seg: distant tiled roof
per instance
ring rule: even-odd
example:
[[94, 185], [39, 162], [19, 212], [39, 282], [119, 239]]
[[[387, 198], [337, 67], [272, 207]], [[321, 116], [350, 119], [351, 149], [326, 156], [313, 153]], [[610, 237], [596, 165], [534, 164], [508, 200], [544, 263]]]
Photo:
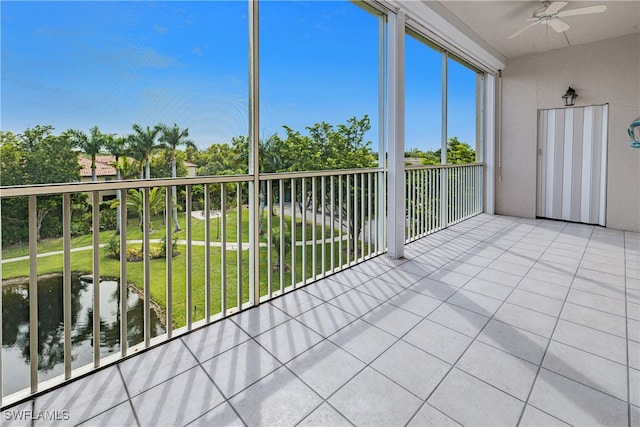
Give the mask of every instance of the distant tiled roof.
[[[108, 164], [113, 161], [113, 156], [98, 156], [96, 159], [96, 176], [116, 176], [116, 169]], [[82, 177], [92, 177], [91, 163], [91, 159], [82, 157], [78, 160], [81, 167], [80, 173]]]

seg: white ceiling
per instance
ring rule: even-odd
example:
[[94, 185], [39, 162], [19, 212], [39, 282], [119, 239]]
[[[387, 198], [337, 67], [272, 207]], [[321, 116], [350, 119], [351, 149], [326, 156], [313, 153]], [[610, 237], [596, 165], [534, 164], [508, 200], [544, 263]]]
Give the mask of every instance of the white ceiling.
[[459, 20], [458, 25], [463, 24], [481, 39], [507, 58], [513, 58], [531, 53], [554, 49], [617, 37], [627, 34], [640, 32], [640, 0], [620, 1], [569, 1], [562, 11], [601, 4], [607, 5], [607, 10], [602, 13], [561, 18], [572, 27], [564, 33], [557, 33], [546, 25], [536, 25], [511, 40], [506, 38], [528, 24], [525, 20], [531, 17], [534, 11], [542, 7], [542, 1], [533, 0], [470, 1], [442, 0], [438, 2]]

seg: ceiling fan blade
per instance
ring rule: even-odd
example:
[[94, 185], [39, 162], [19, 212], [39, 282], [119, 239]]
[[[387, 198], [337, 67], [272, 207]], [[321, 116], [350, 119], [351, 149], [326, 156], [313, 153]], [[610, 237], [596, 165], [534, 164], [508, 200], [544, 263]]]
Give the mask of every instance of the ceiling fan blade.
[[559, 19], [554, 18], [547, 21], [547, 24], [556, 31], [556, 32], [561, 33], [569, 29], [571, 27], [570, 26], [561, 20]]
[[509, 39], [511, 39], [519, 35], [527, 30], [531, 27], [537, 24], [537, 21], [526, 26], [515, 33], [506, 38]]
[[563, 11], [558, 13], [557, 17], [563, 17], [581, 15], [597, 13], [601, 13], [607, 10], [607, 5], [598, 5], [596, 6], [592, 6], [576, 9]]
[[562, 1], [558, 1], [551, 3], [547, 9], [542, 13], [545, 15], [550, 15], [554, 14], [558, 12], [564, 7], [568, 4], [568, 2]]

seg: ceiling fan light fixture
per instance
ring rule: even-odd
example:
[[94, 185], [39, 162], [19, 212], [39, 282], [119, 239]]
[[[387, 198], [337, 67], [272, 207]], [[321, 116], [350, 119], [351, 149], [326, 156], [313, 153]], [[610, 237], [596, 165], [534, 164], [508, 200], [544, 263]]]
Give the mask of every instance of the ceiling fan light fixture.
[[578, 96], [576, 92], [573, 88], [569, 86], [566, 92], [562, 97], [565, 106], [573, 106]]

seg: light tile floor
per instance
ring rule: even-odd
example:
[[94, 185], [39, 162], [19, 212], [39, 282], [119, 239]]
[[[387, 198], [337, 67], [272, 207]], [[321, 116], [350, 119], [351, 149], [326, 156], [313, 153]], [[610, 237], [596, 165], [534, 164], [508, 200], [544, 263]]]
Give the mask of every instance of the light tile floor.
[[362, 425], [477, 425], [489, 426], [576, 425], [639, 426], [640, 418], [640, 234], [552, 221], [481, 215], [407, 245], [405, 259], [395, 260], [379, 257], [132, 358], [14, 408], [19, 409], [70, 411], [63, 424], [107, 425], [294, 425], [317, 426]]

